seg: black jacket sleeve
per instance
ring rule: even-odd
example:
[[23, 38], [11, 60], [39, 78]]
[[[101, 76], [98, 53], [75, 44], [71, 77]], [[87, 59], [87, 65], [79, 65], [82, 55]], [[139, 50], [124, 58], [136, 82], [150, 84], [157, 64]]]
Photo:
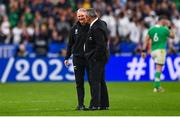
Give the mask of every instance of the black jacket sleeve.
[[105, 57], [106, 47], [106, 42], [104, 33], [102, 29], [98, 28], [97, 28], [93, 30], [93, 36], [95, 40], [96, 45], [95, 49], [95, 53], [93, 57], [94, 57], [95, 60], [101, 60]]
[[65, 60], [69, 59], [72, 53], [72, 48], [74, 43], [73, 34], [73, 29], [75, 28], [72, 28], [70, 32], [69, 37], [67, 48], [67, 54], [66, 52]]

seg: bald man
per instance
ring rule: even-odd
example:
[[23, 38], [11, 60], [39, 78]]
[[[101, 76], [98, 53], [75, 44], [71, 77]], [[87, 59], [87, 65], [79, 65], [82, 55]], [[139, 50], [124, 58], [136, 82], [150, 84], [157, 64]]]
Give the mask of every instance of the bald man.
[[77, 20], [78, 20], [72, 28], [70, 32], [69, 40], [67, 48], [67, 54], [66, 54], [64, 63], [67, 67], [69, 64], [69, 59], [72, 54], [73, 56], [73, 61], [75, 76], [76, 85], [78, 101], [78, 105], [76, 109], [77, 110], [87, 110], [84, 105], [84, 97], [85, 93], [84, 88], [84, 82], [85, 70], [89, 71], [87, 69], [87, 67], [86, 60], [84, 56], [84, 47], [83, 47], [86, 40], [88, 29], [89, 31], [89, 25], [86, 24], [86, 9], [82, 8], [77, 11]]

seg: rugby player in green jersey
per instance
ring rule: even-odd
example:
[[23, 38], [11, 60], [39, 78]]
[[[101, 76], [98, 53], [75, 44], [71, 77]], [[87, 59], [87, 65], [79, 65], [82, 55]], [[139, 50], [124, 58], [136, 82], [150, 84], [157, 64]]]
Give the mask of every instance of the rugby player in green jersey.
[[172, 30], [170, 28], [170, 24], [171, 24], [168, 20], [164, 19], [162, 19], [158, 21], [156, 25], [152, 26], [148, 31], [148, 33], [146, 37], [143, 45], [143, 49], [141, 55], [144, 59], [146, 56], [146, 49], [149, 43], [151, 47], [151, 56], [153, 59], [156, 65], [156, 69], [154, 83], [154, 92], [162, 92], [165, 90], [161, 87], [160, 82], [160, 77], [162, 72], [162, 68], [165, 63], [166, 55], [166, 47], [169, 36], [172, 40], [174, 38], [174, 34]]

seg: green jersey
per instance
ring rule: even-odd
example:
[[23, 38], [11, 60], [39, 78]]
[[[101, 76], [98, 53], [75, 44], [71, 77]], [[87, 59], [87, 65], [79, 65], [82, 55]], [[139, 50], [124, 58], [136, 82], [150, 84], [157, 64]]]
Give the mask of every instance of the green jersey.
[[152, 27], [148, 30], [148, 34], [152, 41], [152, 46], [151, 50], [153, 51], [159, 49], [166, 49], [167, 41], [168, 38], [170, 34], [170, 32], [168, 28], [164, 26], [156, 25]]

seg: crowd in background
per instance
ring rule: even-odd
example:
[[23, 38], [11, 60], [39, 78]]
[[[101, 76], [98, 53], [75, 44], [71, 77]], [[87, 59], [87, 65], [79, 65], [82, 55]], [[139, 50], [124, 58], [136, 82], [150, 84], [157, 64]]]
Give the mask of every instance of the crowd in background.
[[172, 28], [175, 32], [175, 39], [172, 41], [168, 40], [168, 53], [173, 54], [180, 53], [180, 0], [0, 0], [0, 44], [15, 44], [19, 45], [19, 50], [24, 52], [27, 44], [31, 44], [35, 52], [45, 55], [49, 49], [48, 45], [54, 43], [64, 45], [58, 53], [59, 55], [63, 56], [67, 53], [65, 48], [68, 40], [68, 35], [71, 28], [76, 20], [76, 10], [83, 7], [86, 8], [95, 8], [98, 12], [99, 17], [103, 20], [107, 22], [108, 27], [109, 31], [109, 42], [110, 52], [115, 55], [126, 53], [135, 54], [139, 53], [146, 34], [149, 27], [155, 24], [159, 16], [170, 19], [172, 23]]

